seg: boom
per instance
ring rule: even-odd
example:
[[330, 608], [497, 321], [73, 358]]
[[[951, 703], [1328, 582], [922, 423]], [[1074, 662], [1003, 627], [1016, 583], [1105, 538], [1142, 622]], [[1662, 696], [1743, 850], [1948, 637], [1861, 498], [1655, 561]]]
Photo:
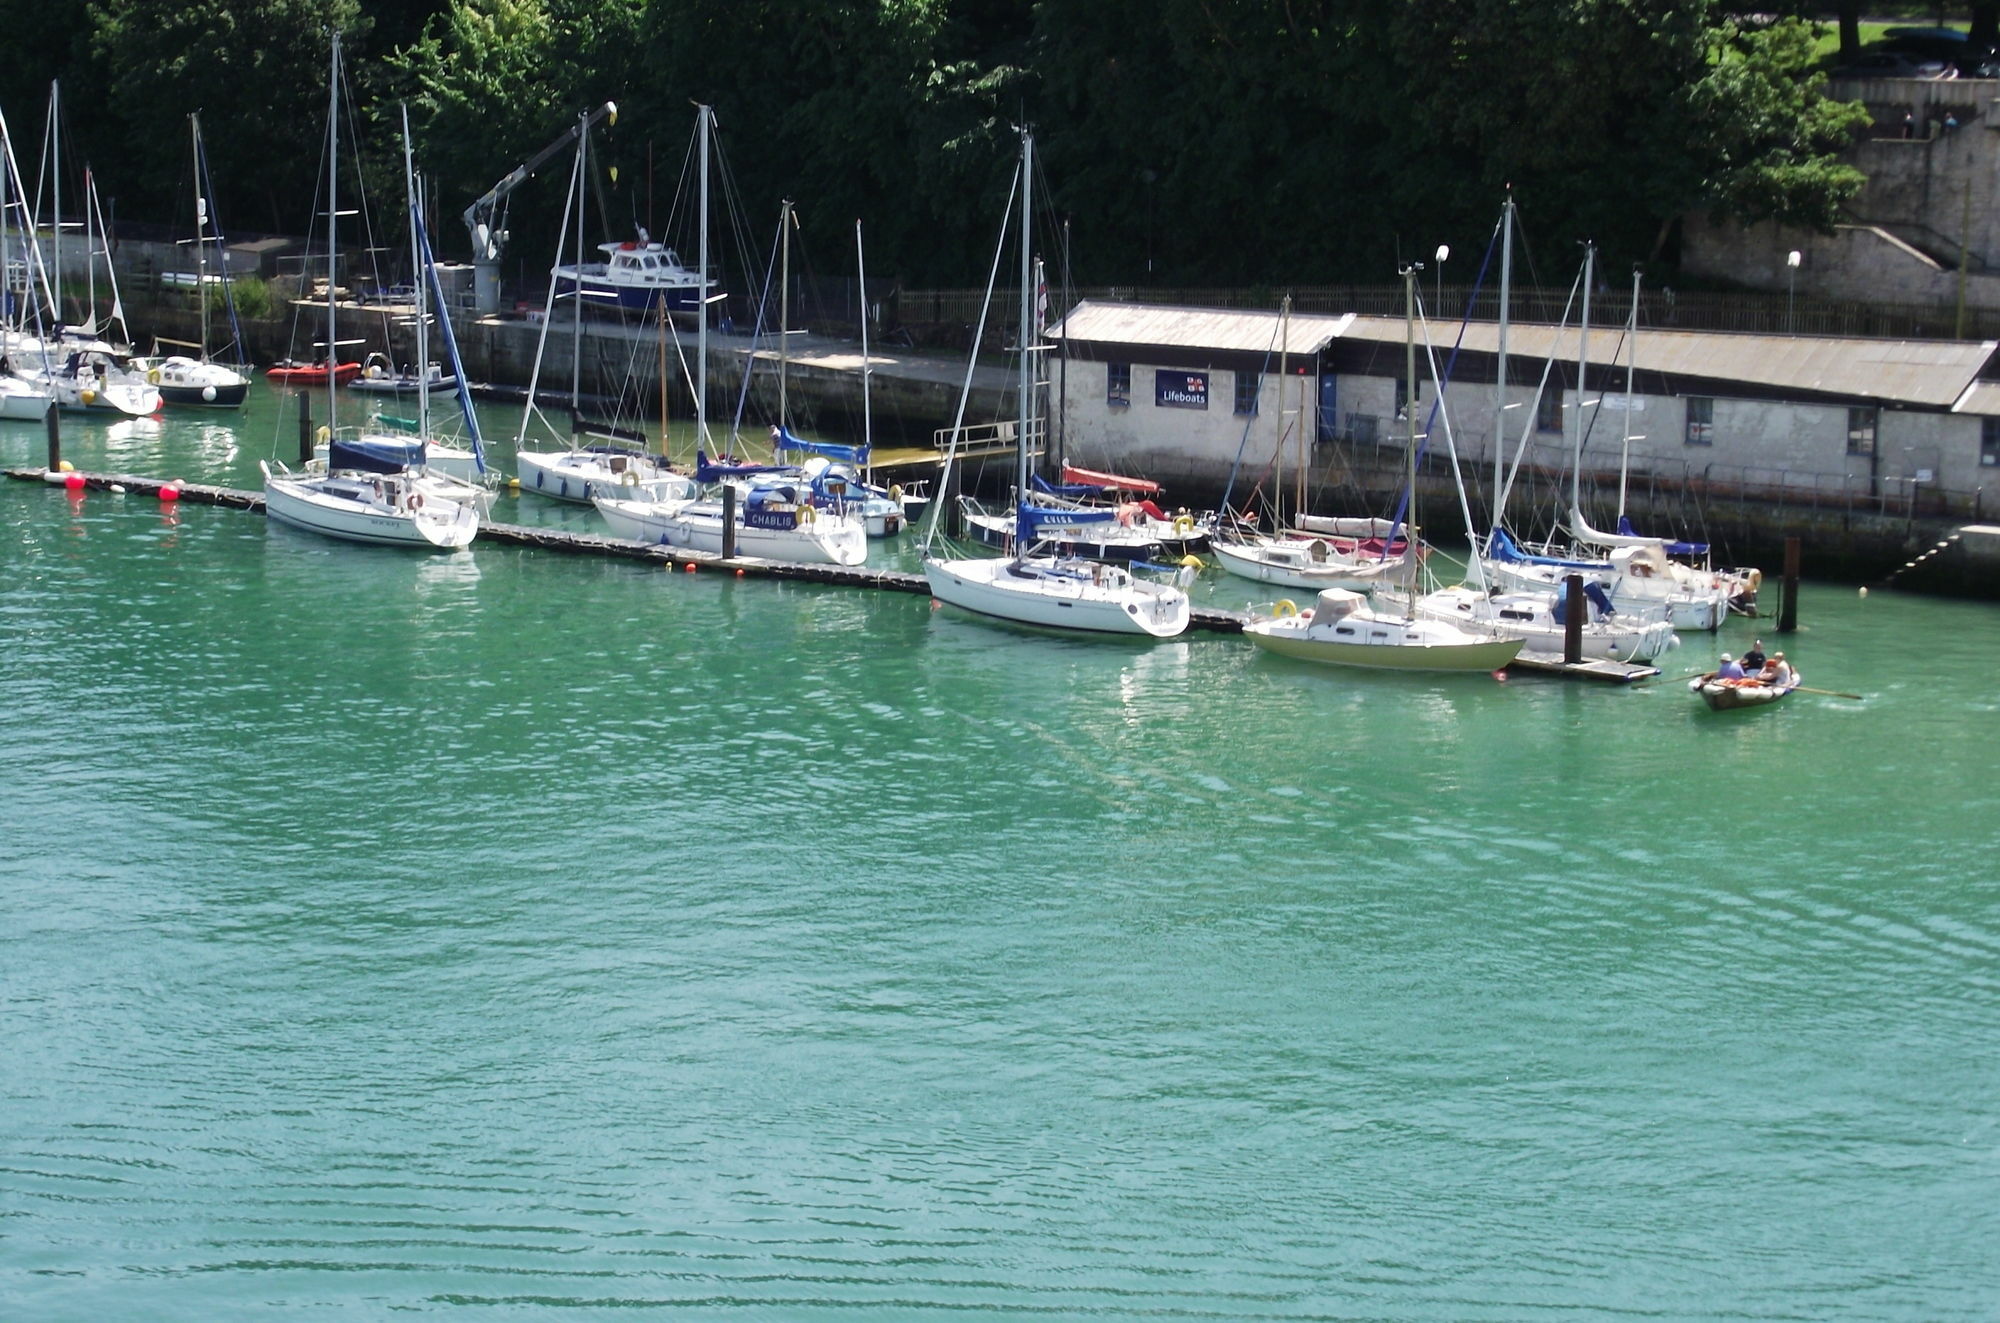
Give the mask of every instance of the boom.
[[609, 101], [586, 114], [537, 154], [514, 169], [468, 207], [462, 215], [471, 236], [475, 273], [475, 300], [480, 313], [496, 312], [499, 302], [499, 262], [509, 234], [495, 219], [502, 203], [513, 190], [528, 179], [553, 156], [574, 144], [583, 134], [600, 121], [616, 122], [617, 106]]

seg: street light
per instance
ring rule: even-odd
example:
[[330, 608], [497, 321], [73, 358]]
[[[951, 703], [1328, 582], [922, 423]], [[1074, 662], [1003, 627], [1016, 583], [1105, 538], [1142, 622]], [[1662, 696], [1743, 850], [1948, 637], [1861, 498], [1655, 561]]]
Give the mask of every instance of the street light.
[[1800, 250], [1791, 250], [1787, 257], [1788, 277], [1787, 334], [1795, 334], [1794, 303], [1796, 272], [1801, 263], [1802, 255]]
[[1435, 257], [1437, 265], [1437, 277], [1436, 281], [1437, 295], [1437, 313], [1442, 315], [1442, 279], [1443, 265], [1448, 258], [1450, 251], [1448, 245], [1441, 244], [1436, 248]]

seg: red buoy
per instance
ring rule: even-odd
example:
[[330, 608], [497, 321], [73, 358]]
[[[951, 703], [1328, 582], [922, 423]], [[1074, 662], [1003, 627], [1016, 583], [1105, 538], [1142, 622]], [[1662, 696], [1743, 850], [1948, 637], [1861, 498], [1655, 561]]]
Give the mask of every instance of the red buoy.
[[180, 489], [172, 484], [166, 484], [159, 489], [158, 497], [161, 502], [173, 502], [178, 500], [181, 494]]
[[65, 489], [73, 494], [83, 491], [86, 486], [86, 480], [80, 472], [71, 471], [65, 475], [64, 480]]

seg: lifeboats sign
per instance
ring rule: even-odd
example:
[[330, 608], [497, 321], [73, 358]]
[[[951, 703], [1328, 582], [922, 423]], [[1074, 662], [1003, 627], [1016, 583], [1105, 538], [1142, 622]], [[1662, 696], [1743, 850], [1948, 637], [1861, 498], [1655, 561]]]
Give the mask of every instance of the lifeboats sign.
[[1209, 406], [1209, 377], [1207, 372], [1188, 372], [1161, 369], [1156, 371], [1156, 406], [1206, 410]]

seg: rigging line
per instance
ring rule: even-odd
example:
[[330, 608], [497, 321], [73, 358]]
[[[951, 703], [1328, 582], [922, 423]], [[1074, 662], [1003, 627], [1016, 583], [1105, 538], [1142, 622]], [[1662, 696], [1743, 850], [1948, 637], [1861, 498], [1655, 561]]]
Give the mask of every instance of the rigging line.
[[940, 472], [936, 494], [932, 501], [931, 517], [918, 548], [920, 556], [928, 557], [932, 543], [937, 535], [945, 499], [949, 492], [949, 479], [955, 462], [967, 404], [987, 317], [992, 305], [998, 270], [1005, 253], [1014, 204], [1022, 186], [1021, 171], [1016, 169], [1010, 189], [978, 322], [975, 327], [965, 375], [955, 416], [946, 461]]
[[[1236, 454], [1232, 462], [1229, 478], [1225, 486], [1221, 504], [1223, 510], [1228, 512], [1234, 486], [1252, 430], [1257, 420], [1254, 412], [1246, 418]], [[1267, 374], [1280, 337], [1284, 332], [1285, 319], [1282, 315], [1274, 324], [1260, 371], [1260, 377]], [[1278, 409], [1282, 420], [1284, 383], [1281, 379], [1278, 384]]]
[[[1541, 399], [1546, 390], [1554, 364], [1554, 356], [1552, 352], [1545, 359], [1542, 374], [1535, 393], [1524, 412], [1520, 441], [1516, 449], [1516, 454], [1501, 490], [1494, 495], [1492, 526], [1497, 530], [1502, 524], [1501, 515], [1511, 494], [1525, 454], [1530, 434], [1536, 423]], [[1556, 341], [1569, 323], [1570, 315], [1575, 308], [1582, 281], [1582, 272], [1579, 268], [1560, 322], [1556, 326]]]
[[745, 356], [736, 409], [731, 421], [731, 438], [739, 435], [754, 373], [757, 352], [761, 345], [777, 265], [776, 254], [783, 237], [780, 231], [774, 234], [771, 258], [764, 265], [764, 281], [757, 305], [757, 311], [749, 353]]
[[[1445, 392], [1455, 370], [1469, 324], [1469, 317], [1461, 320], [1457, 339], [1454, 344], [1442, 377], [1438, 376], [1434, 360], [1432, 370], [1437, 389], [1417, 450], [1416, 461], [1420, 465], [1427, 451], [1430, 433], [1443, 408]], [[1499, 236], [1497, 226], [1485, 251], [1469, 297], [1475, 302], [1487, 275]], [[1402, 493], [1392, 521], [1391, 532], [1383, 547], [1381, 559], [1386, 560], [1395, 534], [1395, 524], [1401, 522], [1414, 497], [1414, 489]], [[1418, 319], [1424, 324], [1428, 337], [1428, 321], [1424, 314], [1420, 289], [1415, 300]], [[1414, 410], [1416, 401], [1412, 398], [1405, 406]]]
[[[561, 247], [559, 243], [550, 268], [548, 288], [535, 356], [520, 426], [515, 439], [517, 453], [523, 446], [531, 418], [538, 418], [554, 434], [555, 426], [537, 405], [537, 391], [545, 349], [555, 309], [555, 291], [562, 258]], [[558, 234], [567, 234], [576, 197], [583, 159], [580, 137], [578, 151], [573, 159], [572, 171], [566, 194], [565, 210]]]

